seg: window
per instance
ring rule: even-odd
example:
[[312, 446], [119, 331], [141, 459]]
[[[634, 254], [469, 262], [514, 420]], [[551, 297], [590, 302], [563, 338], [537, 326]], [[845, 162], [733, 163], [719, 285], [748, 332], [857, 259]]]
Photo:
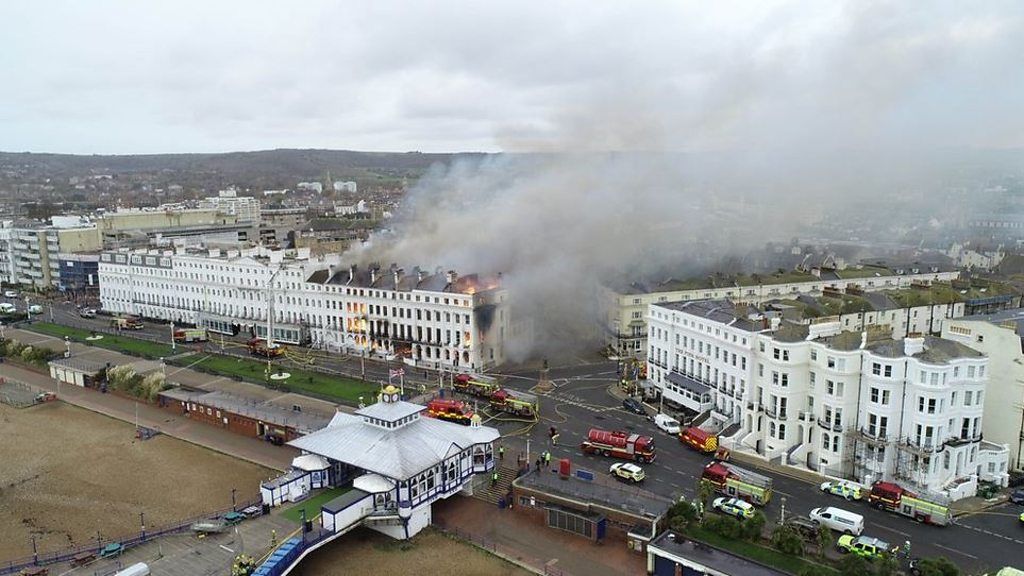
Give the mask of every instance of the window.
[[817, 359], [817, 354], [816, 350], [812, 349], [810, 352], [810, 358], [813, 362], [814, 361]]
[[871, 402], [876, 403], [880, 403], [880, 389], [873, 387], [870, 390], [870, 398]]
[[890, 402], [890, 391], [885, 389], [882, 393], [882, 399], [881, 404], [884, 405], [888, 405]]
[[815, 372], [810, 372], [809, 374], [809, 378], [810, 388], [813, 389], [816, 381], [816, 376]]
[[782, 360], [784, 361], [788, 361], [789, 359], [789, 351], [787, 350], [783, 350], [782, 353]]
[[892, 366], [890, 365], [885, 365], [884, 367], [883, 374], [884, 372], [884, 377], [889, 378], [893, 377], [892, 376]]
[[832, 369], [836, 368], [836, 358], [828, 355], [827, 360], [827, 367]]
[[968, 366], [967, 372], [968, 378], [975, 378], [976, 371], [976, 367], [974, 366]]
[[966, 391], [964, 397], [964, 406], [971, 406], [972, 404], [973, 391]]
[[985, 374], [985, 366], [980, 366], [978, 370], [978, 377], [980, 378], [984, 378]]
[[759, 349], [761, 353], [765, 352], [765, 346], [764, 342], [759, 342]]
[[881, 375], [882, 371], [881, 368], [881, 364], [877, 363], [873, 363], [872, 366], [872, 374], [877, 376]]
[[777, 360], [780, 359], [780, 350], [777, 348], [773, 348], [773, 358]]
[[780, 423], [778, 427], [778, 439], [783, 440], [785, 440], [786, 426], [784, 423]]

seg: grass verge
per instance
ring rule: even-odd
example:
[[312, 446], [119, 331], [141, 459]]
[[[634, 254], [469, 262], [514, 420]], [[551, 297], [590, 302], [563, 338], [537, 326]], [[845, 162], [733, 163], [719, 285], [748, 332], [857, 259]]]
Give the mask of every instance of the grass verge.
[[[274, 371], [280, 370], [290, 373], [291, 377], [287, 379], [269, 382], [273, 387], [293, 392], [315, 396], [356, 406], [361, 395], [367, 403], [371, 402], [378, 386], [363, 381], [282, 366], [274, 363]], [[193, 357], [178, 359], [174, 363], [214, 374], [237, 378], [266, 386], [266, 361], [216, 355], [211, 355], [198, 361]]]
[[328, 502], [352, 489], [344, 486], [339, 488], [332, 488], [322, 492], [287, 509], [280, 515], [296, 523], [300, 523], [302, 511], [305, 510], [307, 520], [311, 520], [320, 513], [322, 506]]
[[694, 539], [771, 567], [793, 574], [797, 574], [806, 569], [813, 568], [815, 574], [830, 575], [837, 575], [838, 573], [835, 569], [808, 559], [788, 555], [770, 548], [746, 541], [729, 539], [694, 524], [685, 530], [685, 535]]
[[100, 340], [85, 340], [92, 335], [92, 331], [44, 322], [37, 322], [23, 327], [28, 330], [60, 338], [68, 337], [70, 340], [94, 346], [152, 359], [167, 358], [175, 353], [169, 344], [161, 344], [129, 337], [106, 334]]

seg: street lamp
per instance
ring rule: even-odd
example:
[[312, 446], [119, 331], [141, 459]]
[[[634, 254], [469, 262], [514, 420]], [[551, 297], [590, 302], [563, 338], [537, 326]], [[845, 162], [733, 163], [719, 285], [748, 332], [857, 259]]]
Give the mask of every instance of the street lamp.
[[236, 488], [232, 488], [231, 490], [232, 510], [232, 511], [236, 511], [237, 506], [236, 505], [236, 492], [237, 492]]

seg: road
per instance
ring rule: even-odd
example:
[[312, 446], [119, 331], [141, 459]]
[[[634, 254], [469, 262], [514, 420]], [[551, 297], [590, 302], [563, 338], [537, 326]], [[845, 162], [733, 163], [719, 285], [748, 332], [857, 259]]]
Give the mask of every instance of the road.
[[[579, 446], [591, 427], [632, 431], [656, 438], [658, 454], [655, 462], [644, 466], [647, 473], [645, 489], [668, 498], [694, 497], [700, 473], [710, 459], [684, 446], [675, 438], [659, 430], [644, 417], [621, 409], [621, 402], [607, 391], [617, 378], [614, 361], [551, 369], [550, 376], [556, 388], [541, 398], [541, 422], [526, 434], [531, 438], [531, 455], [535, 456], [539, 450], [550, 449], [554, 458], [569, 457], [575, 465], [602, 472], [615, 460], [582, 454]], [[1014, 553], [1024, 542], [1024, 528], [1018, 518], [1022, 508], [1010, 504], [958, 519], [955, 525], [944, 527], [922, 525], [904, 517], [872, 508], [861, 502], [848, 502], [820, 491], [818, 485], [768, 469], [746, 466], [772, 478], [775, 495], [764, 511], [770, 520], [778, 521], [784, 504], [787, 517], [793, 514], [805, 514], [815, 507], [836, 506], [864, 515], [866, 524], [865, 534], [902, 546], [905, 540], [910, 540], [913, 555], [945, 556], [972, 574], [1009, 565], [1024, 567], [1024, 562]], [[536, 384], [536, 372], [508, 373], [507, 386], [525, 390]], [[560, 435], [558, 446], [550, 447], [547, 434], [549, 426], [557, 426]], [[523, 426], [506, 423], [496, 423], [503, 433], [511, 433]]]
[[[294, 347], [290, 347], [287, 359], [273, 362], [305, 369], [322, 371], [373, 382], [388, 382], [390, 369], [401, 365], [375, 358], [360, 359], [359, 357]], [[98, 316], [94, 318], [81, 318], [75, 306], [66, 304], [45, 305], [40, 319], [76, 328], [112, 333], [109, 316]], [[211, 333], [212, 340], [204, 344], [176, 345], [182, 352], [200, 349], [209, 352], [251, 358], [245, 345], [247, 336], [224, 336]], [[143, 329], [124, 332], [125, 336], [169, 344], [171, 343], [171, 325], [146, 319]], [[405, 371], [405, 381], [406, 385], [437, 384], [437, 372], [403, 366]], [[399, 378], [393, 378], [395, 385], [399, 385]]]

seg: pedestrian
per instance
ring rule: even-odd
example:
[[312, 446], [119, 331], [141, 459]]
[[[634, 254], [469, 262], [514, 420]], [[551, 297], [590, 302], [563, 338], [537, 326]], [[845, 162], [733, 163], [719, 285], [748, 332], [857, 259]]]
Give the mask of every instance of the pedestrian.
[[540, 470], [541, 462], [542, 458], [538, 457], [535, 463], [536, 467], [537, 472], [538, 471]]
[[503, 445], [499, 447], [499, 460], [503, 460], [505, 451], [504, 447]]

